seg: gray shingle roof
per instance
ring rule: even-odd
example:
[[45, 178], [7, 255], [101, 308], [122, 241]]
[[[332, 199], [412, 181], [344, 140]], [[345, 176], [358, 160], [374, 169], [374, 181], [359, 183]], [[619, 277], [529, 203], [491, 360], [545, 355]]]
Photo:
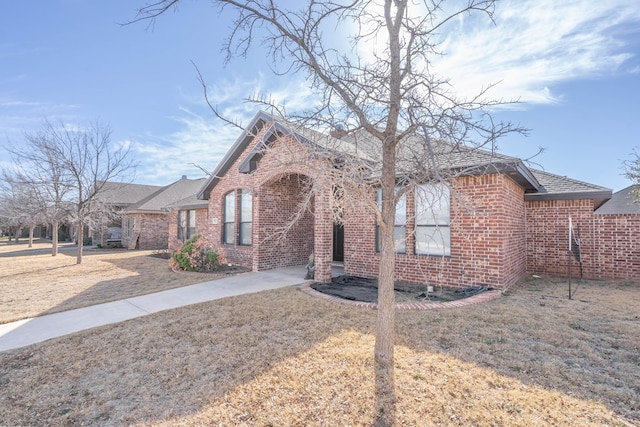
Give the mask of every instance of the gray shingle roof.
[[129, 206], [147, 197], [162, 188], [162, 186], [149, 185], [145, 185], [129, 183], [111, 182], [109, 181], [104, 183], [104, 185], [100, 192], [98, 197], [102, 202], [120, 206]]
[[183, 206], [182, 201], [192, 196], [195, 197], [205, 180], [204, 178], [194, 180], [183, 178], [167, 186], [161, 188], [155, 192], [129, 207], [126, 212], [135, 213], [162, 213], [167, 210], [176, 209]]
[[632, 185], [613, 194], [611, 198], [595, 211], [596, 214], [640, 214], [640, 203], [634, 201], [634, 191], [640, 190], [640, 186]]
[[[433, 142], [431, 146], [434, 156], [430, 156], [423, 138], [416, 135], [403, 141], [399, 146], [397, 154], [397, 168], [400, 175], [432, 171], [434, 158], [438, 169], [451, 171], [458, 175], [476, 175], [499, 172], [507, 174], [525, 189], [525, 200], [594, 199], [597, 207], [611, 197], [611, 189], [529, 168], [518, 158], [483, 149], [449, 144], [442, 142]], [[254, 118], [245, 132], [239, 137], [202, 188], [197, 198], [207, 198], [219, 179], [250, 143], [256, 146], [240, 166], [242, 172], [250, 172], [262, 154], [262, 145], [254, 140], [253, 136], [265, 126], [272, 126], [272, 132], [267, 132], [261, 142], [266, 145], [274, 132], [290, 134], [302, 143], [325, 150], [356, 157], [372, 165], [369, 170], [373, 176], [380, 172], [381, 155], [380, 142], [363, 130], [348, 133], [339, 139], [289, 122], [283, 119], [260, 111]]]
[[530, 170], [543, 187], [538, 192], [526, 194], [524, 200], [562, 200], [585, 199], [592, 199], [596, 201], [596, 206], [599, 206], [611, 197], [612, 190], [607, 188], [566, 177], [535, 169]]

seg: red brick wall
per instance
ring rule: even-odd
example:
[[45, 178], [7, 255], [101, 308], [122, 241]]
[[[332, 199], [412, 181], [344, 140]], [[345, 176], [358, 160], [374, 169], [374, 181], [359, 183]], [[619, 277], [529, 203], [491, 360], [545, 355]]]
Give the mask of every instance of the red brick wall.
[[[124, 247], [128, 247], [130, 239], [135, 237], [136, 234], [139, 233], [138, 248], [143, 250], [162, 249], [166, 249], [168, 242], [168, 236], [169, 218], [168, 214], [150, 214], [134, 213], [124, 215], [123, 222], [123, 228], [122, 243]], [[126, 220], [128, 218], [135, 218], [135, 227], [133, 236], [126, 235]]]
[[579, 274], [579, 263], [570, 255], [568, 247], [568, 221], [571, 216], [574, 228], [579, 233], [583, 246], [583, 270], [585, 277], [595, 277], [593, 266], [594, 243], [593, 218], [594, 204], [592, 200], [549, 200], [545, 201], [526, 201], [527, 271], [532, 274], [540, 274], [556, 276], [567, 276], [570, 265], [574, 276]]
[[[315, 199], [311, 199], [307, 212], [302, 215], [292, 224], [293, 219], [303, 199], [305, 180], [309, 177], [315, 177], [317, 170], [306, 160], [307, 152], [299, 142], [284, 136], [264, 152], [256, 170], [248, 174], [238, 172], [238, 166], [254, 147], [250, 144], [215, 186], [209, 197], [209, 217], [202, 231], [211, 241], [219, 243], [221, 254], [231, 263], [248, 267], [254, 270], [262, 270], [286, 266], [306, 264], [309, 255], [318, 245], [314, 237], [317, 232], [313, 212]], [[223, 244], [224, 196], [231, 191], [238, 192], [243, 189], [253, 191], [252, 246], [238, 245], [238, 234], [239, 218], [237, 214], [235, 219], [236, 237], [234, 244]], [[287, 224], [291, 226], [284, 235], [282, 233]], [[262, 137], [260, 132], [255, 139]]]
[[607, 279], [640, 281], [640, 215], [620, 214], [622, 215], [594, 215], [594, 221], [596, 232], [596, 238], [599, 243], [594, 261], [596, 266], [595, 270], [599, 273], [598, 278]]
[[[461, 286], [484, 284], [500, 287], [508, 286], [524, 274], [526, 263], [526, 249], [523, 237], [525, 229], [523, 191], [515, 182], [503, 175], [493, 174], [458, 178], [451, 184], [451, 256], [414, 255], [415, 240], [411, 231], [415, 225], [413, 214], [414, 199], [411, 193], [407, 194], [407, 237], [406, 254], [396, 254], [396, 279], [415, 283], [422, 283]], [[379, 256], [375, 251], [375, 220], [364, 208], [358, 209], [353, 208], [345, 213], [345, 273], [374, 278], [378, 271]]]
[[594, 213], [594, 203], [590, 200], [560, 200], [548, 201], [526, 202], [527, 228], [527, 271], [533, 274], [568, 277], [570, 265], [572, 277], [578, 277], [580, 273], [580, 265], [568, 251], [568, 219], [571, 215], [573, 225], [580, 237], [583, 263], [583, 277], [595, 279], [640, 280], [640, 215], [599, 215]]
[[[175, 251], [183, 245], [184, 241], [178, 238], [178, 211], [173, 210], [168, 213], [168, 249], [171, 251]], [[208, 222], [208, 209], [205, 208], [201, 209], [196, 209], [196, 219], [195, 234], [202, 235], [205, 228]]]
[[[414, 235], [407, 233], [407, 253], [396, 255], [397, 278], [409, 282], [464, 286], [484, 284], [500, 287], [509, 286], [526, 273], [565, 276], [570, 262], [574, 273], [579, 274], [579, 264], [568, 255], [568, 217], [571, 216], [582, 240], [584, 277], [640, 280], [639, 237], [640, 216], [596, 216], [592, 200], [524, 201], [524, 190], [506, 175], [489, 174], [480, 176], [459, 177], [453, 181], [451, 195], [451, 256], [439, 257], [414, 254]], [[248, 174], [239, 173], [238, 166], [253, 147], [248, 146], [213, 189], [209, 201], [208, 217], [197, 222], [198, 232], [220, 245], [221, 257], [233, 263], [259, 270], [305, 263], [311, 250], [315, 251], [317, 264], [316, 279], [325, 280], [329, 279], [332, 248], [332, 219], [330, 209], [330, 188], [321, 163], [308, 163], [306, 149], [296, 141], [284, 137], [263, 154], [256, 170]], [[373, 277], [377, 275], [379, 256], [376, 252], [375, 217], [360, 203], [353, 202], [345, 210], [345, 273]], [[238, 245], [238, 217], [236, 217], [236, 244], [226, 244], [222, 242], [224, 196], [231, 191], [238, 192], [243, 189], [253, 191], [253, 233], [251, 246]], [[299, 210], [306, 188], [302, 180], [308, 177], [315, 180], [316, 192], [308, 207], [310, 211], [300, 216], [282, 240], [275, 237]], [[407, 194], [407, 231], [414, 228], [412, 194]]]
[[261, 244], [257, 249], [256, 266], [258, 270], [273, 268], [272, 266], [292, 266], [306, 263], [310, 254], [314, 249], [314, 218], [311, 210], [305, 210], [293, 224], [292, 220], [300, 210], [304, 199], [304, 186], [300, 179], [301, 175], [291, 175], [282, 177], [274, 182], [262, 186], [257, 197], [260, 225], [254, 234]]

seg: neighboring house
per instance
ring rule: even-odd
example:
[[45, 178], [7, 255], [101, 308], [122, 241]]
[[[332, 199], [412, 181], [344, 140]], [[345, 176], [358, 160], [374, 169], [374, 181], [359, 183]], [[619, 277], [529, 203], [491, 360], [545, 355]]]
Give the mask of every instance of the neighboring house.
[[[585, 277], [640, 280], [638, 245], [640, 241], [640, 215], [598, 212], [613, 195], [607, 188], [528, 168], [520, 159], [485, 151], [459, 148], [447, 151], [446, 167], [457, 172], [448, 184], [424, 184], [406, 193], [398, 204], [396, 219], [396, 278], [410, 282], [462, 286], [482, 284], [504, 289], [526, 274], [566, 275], [570, 266], [579, 271], [580, 265], [568, 250], [568, 224], [571, 217], [581, 243], [582, 269]], [[346, 204], [340, 224], [335, 223], [331, 194], [338, 187], [320, 153], [324, 150], [338, 150], [346, 156], [367, 156], [372, 165], [379, 161], [368, 139], [343, 133], [320, 136], [315, 132], [295, 127], [283, 120], [262, 112], [257, 114], [198, 192], [198, 198], [208, 200], [208, 218], [197, 231], [219, 245], [221, 256], [230, 262], [258, 270], [305, 264], [310, 253], [315, 255], [317, 281], [330, 281], [332, 261], [343, 261], [346, 274], [373, 277], [378, 274], [378, 225], [370, 207], [360, 203]], [[621, 243], [620, 234], [629, 242]], [[301, 210], [306, 201], [310, 206]], [[370, 194], [374, 204], [376, 195]]]
[[640, 280], [640, 204], [634, 200], [634, 193], [638, 194], [640, 187], [636, 185], [628, 187], [613, 194], [609, 200], [596, 210], [593, 220], [594, 238], [598, 243], [595, 249], [597, 255], [593, 261], [595, 270], [603, 272], [602, 278], [636, 281]]
[[159, 189], [129, 206], [125, 209], [122, 224], [122, 244], [131, 249], [168, 249], [170, 223], [175, 222], [175, 217], [170, 213], [179, 209], [181, 203], [184, 199], [194, 195], [204, 183], [204, 179], [191, 180], [183, 176], [180, 180]]
[[194, 190], [193, 194], [176, 202], [171, 208], [168, 214], [169, 223], [168, 224], [168, 250], [173, 251], [179, 249], [186, 240], [199, 233], [207, 222], [208, 218], [208, 202], [204, 200], [200, 200], [196, 198], [197, 193], [205, 179], [199, 180], [196, 187], [194, 182]]
[[99, 224], [94, 229], [89, 231], [86, 235], [92, 237], [92, 243], [95, 245], [100, 244], [105, 246], [111, 243], [121, 243], [122, 235], [123, 211], [134, 204], [164, 187], [159, 186], [128, 183], [112, 182], [105, 182], [97, 198], [98, 202], [108, 205], [112, 211], [110, 215], [104, 215]]

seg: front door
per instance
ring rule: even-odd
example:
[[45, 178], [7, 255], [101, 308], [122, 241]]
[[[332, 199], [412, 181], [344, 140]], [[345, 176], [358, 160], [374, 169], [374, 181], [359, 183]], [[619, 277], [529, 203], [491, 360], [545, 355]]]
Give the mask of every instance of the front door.
[[344, 226], [341, 224], [334, 224], [333, 229], [333, 261], [337, 261], [341, 262], [344, 261]]

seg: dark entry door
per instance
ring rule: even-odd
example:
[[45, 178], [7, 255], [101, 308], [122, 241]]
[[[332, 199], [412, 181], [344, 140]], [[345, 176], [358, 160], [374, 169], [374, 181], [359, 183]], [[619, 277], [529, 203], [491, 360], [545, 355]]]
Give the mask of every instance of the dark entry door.
[[340, 261], [340, 262], [344, 261], [344, 226], [340, 224], [334, 224], [333, 229], [333, 260], [336, 261]]

